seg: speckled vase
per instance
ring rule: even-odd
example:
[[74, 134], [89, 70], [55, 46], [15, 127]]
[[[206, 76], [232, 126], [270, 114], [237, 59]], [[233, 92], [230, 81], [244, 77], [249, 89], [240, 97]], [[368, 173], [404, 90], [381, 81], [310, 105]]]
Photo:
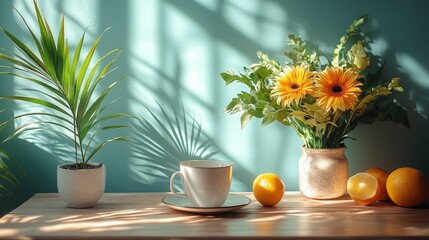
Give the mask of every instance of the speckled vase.
[[313, 149], [302, 147], [302, 155], [299, 160], [299, 190], [305, 197], [316, 199], [332, 199], [340, 197], [345, 193], [348, 179], [348, 161], [345, 155], [345, 151], [346, 147], [327, 149]]

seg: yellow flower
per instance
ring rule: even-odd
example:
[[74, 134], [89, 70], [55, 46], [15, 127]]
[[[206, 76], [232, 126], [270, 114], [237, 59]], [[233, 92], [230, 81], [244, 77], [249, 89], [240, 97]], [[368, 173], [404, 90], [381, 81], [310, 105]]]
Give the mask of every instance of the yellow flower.
[[316, 84], [318, 91], [318, 98], [317, 103], [328, 111], [332, 108], [334, 112], [335, 111], [339, 110], [344, 111], [349, 110], [354, 108], [362, 91], [359, 86], [364, 85], [356, 79], [362, 77], [357, 73], [350, 69], [343, 71], [343, 69], [338, 67], [337, 68], [327, 67], [323, 72], [319, 73]]
[[314, 88], [314, 74], [310, 71], [308, 71], [304, 65], [284, 68], [282, 72], [275, 78], [275, 84], [272, 91], [272, 96], [277, 98], [277, 104], [281, 105], [284, 107], [289, 106], [293, 103], [298, 104], [300, 100], [304, 98], [308, 94], [312, 95], [315, 93]]

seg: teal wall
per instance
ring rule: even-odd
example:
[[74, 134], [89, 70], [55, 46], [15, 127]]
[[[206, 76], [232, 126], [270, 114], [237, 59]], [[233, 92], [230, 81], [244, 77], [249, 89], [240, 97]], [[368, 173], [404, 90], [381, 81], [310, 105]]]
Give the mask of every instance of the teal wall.
[[[378, 166], [390, 171], [401, 166], [417, 167], [429, 176], [428, 158], [426, 150], [429, 143], [429, 123], [427, 117], [429, 110], [429, 16], [427, 12], [429, 1], [417, 0], [237, 0], [38, 0], [40, 7], [57, 34], [61, 13], [65, 15], [67, 36], [72, 47], [77, 43], [77, 37], [86, 29], [90, 41], [111, 25], [99, 49], [100, 53], [116, 47], [124, 48], [118, 63], [119, 68], [111, 77], [127, 76], [112, 97], [121, 97], [112, 110], [125, 112], [153, 121], [147, 109], [151, 110], [163, 118], [156, 103], [158, 101], [169, 113], [180, 112], [181, 101], [187, 114], [202, 124], [206, 139], [211, 141], [217, 153], [213, 158], [229, 160], [235, 163], [232, 191], [250, 191], [253, 178], [261, 172], [275, 172], [283, 178], [287, 190], [298, 190], [297, 161], [300, 155], [302, 142], [292, 130], [276, 123], [262, 128], [259, 120], [253, 120], [244, 130], [240, 129], [239, 116], [230, 116], [224, 113], [223, 109], [241, 86], [225, 87], [219, 73], [228, 69], [241, 70], [243, 66], [257, 61], [256, 52], [261, 50], [280, 59], [288, 34], [296, 33], [325, 50], [332, 51], [341, 36], [353, 19], [367, 13], [369, 17], [369, 28], [375, 41], [372, 46], [375, 52], [384, 56], [387, 61], [385, 77], [401, 76], [406, 92], [396, 96], [399, 102], [408, 108], [411, 129], [391, 123], [377, 123], [370, 125], [360, 125], [351, 135], [357, 141], [347, 141], [350, 174], [367, 169], [372, 166]], [[107, 147], [93, 160], [107, 164], [107, 192], [135, 192], [168, 191], [168, 177], [177, 167], [178, 162], [188, 156], [169, 156], [165, 154], [151, 154], [144, 145], [146, 136], [153, 136], [150, 131], [137, 124], [126, 132], [132, 140], [130, 144], [116, 143]], [[14, 190], [16, 197], [2, 196], [0, 206], [3, 213], [12, 209], [36, 192], [56, 192], [56, 167], [59, 162], [72, 159], [66, 155], [69, 151], [63, 139], [46, 132], [35, 132], [26, 134], [5, 144], [5, 148], [13, 154], [26, 174], [21, 173], [15, 163], [11, 165], [22, 184]], [[0, 5], [0, 25], [21, 37], [26, 37], [22, 23], [11, 7], [17, 8], [34, 27], [32, 0], [1, 0]], [[26, 86], [1, 75], [0, 94], [11, 94]], [[0, 106], [7, 110], [0, 115], [2, 121], [18, 113], [23, 105], [1, 101]], [[0, 36], [1, 48], [11, 49], [11, 44], [4, 36]], [[3, 137], [11, 131], [11, 127], [2, 132]], [[165, 146], [165, 152], [174, 151], [171, 147]], [[152, 137], [159, 142], [160, 138]]]

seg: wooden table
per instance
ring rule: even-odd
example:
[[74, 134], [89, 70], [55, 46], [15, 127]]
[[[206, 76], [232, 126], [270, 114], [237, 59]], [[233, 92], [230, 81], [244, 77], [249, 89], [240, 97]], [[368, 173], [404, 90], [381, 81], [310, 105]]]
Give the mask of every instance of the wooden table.
[[305, 198], [297, 192], [286, 192], [282, 201], [275, 207], [263, 207], [255, 201], [251, 193], [240, 193], [251, 198], [252, 202], [247, 206], [235, 212], [221, 215], [198, 215], [172, 210], [160, 201], [168, 193], [106, 193], [95, 207], [87, 209], [74, 209], [66, 207], [56, 193], [43, 193], [37, 194], [13, 211], [0, 219], [0, 239], [160, 239], [283, 239], [300, 237], [305, 238], [367, 238], [372, 239], [420, 237], [429, 239], [429, 208], [428, 204], [421, 208], [403, 208], [395, 206], [390, 203], [377, 203], [372, 206], [359, 206], [346, 196], [340, 199], [319, 201]]

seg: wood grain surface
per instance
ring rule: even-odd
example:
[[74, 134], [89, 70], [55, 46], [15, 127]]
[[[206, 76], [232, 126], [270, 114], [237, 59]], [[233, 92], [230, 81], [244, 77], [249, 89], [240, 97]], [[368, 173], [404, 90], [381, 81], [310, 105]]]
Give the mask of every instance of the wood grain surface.
[[12, 212], [0, 219], [0, 239], [147, 239], [286, 239], [290, 238], [315, 239], [347, 238], [352, 239], [366, 238], [370, 239], [413, 238], [429, 238], [429, 208], [428, 203], [419, 208], [402, 208], [387, 202], [379, 202], [371, 206], [359, 206], [346, 196], [333, 200], [314, 200], [303, 197], [299, 192], [286, 192], [281, 202], [276, 207], [263, 207], [256, 201], [251, 193], [238, 193], [252, 198], [252, 202], [247, 206], [235, 212], [219, 215], [198, 215], [174, 210], [161, 203], [162, 198], [170, 193], [105, 193], [96, 206], [86, 209], [73, 209], [68, 207], [60, 199], [57, 193], [41, 193], [37, 194]]

